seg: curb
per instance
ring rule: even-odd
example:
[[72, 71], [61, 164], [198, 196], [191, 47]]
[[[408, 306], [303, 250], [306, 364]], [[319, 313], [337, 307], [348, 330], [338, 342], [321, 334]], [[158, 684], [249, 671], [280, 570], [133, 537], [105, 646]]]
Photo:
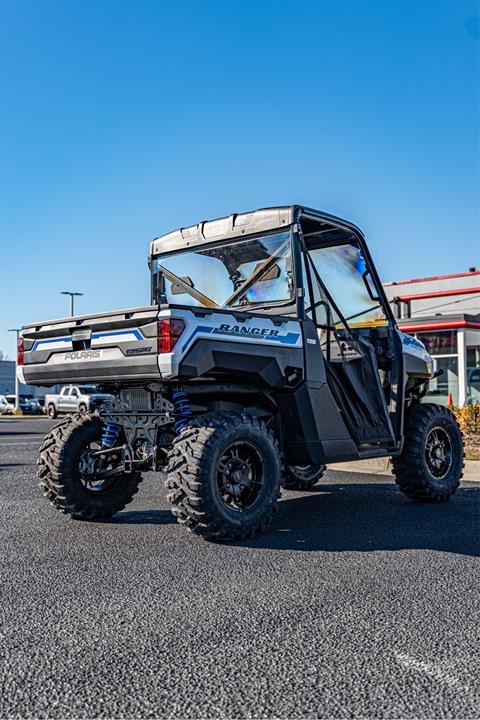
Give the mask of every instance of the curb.
[[[374, 474], [392, 476], [390, 462], [390, 458], [378, 458], [376, 459], [369, 459], [357, 461], [353, 461], [333, 464], [328, 466], [330, 470], [345, 472], [350, 472]], [[480, 482], [480, 461], [474, 460], [465, 460], [464, 471], [462, 481]]]

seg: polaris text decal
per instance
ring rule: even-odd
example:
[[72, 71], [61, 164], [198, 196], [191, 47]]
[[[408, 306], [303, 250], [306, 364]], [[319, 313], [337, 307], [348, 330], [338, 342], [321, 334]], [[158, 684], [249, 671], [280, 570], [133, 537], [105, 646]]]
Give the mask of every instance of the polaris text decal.
[[76, 351], [68, 352], [65, 355], [65, 360], [89, 360], [96, 359], [100, 358], [102, 354], [102, 350], [84, 350], [80, 351]]

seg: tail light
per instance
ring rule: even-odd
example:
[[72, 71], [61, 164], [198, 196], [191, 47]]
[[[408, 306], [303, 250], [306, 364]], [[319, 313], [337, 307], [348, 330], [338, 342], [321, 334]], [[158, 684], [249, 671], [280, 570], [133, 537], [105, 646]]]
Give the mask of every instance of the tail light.
[[170, 318], [158, 321], [158, 353], [168, 353], [172, 352], [180, 336], [185, 328], [185, 322], [181, 319]]
[[24, 342], [23, 337], [19, 337], [17, 341], [17, 365], [19, 366], [23, 366], [24, 362]]

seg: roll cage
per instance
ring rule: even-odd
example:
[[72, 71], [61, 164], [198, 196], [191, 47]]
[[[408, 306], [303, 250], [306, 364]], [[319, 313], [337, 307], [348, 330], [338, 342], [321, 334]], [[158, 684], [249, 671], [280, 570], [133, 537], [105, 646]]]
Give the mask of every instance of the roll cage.
[[[307, 332], [316, 333], [322, 325], [316, 317], [316, 308], [308, 305], [315, 294], [314, 286], [320, 288], [321, 299], [316, 304], [322, 307], [327, 319], [323, 326], [327, 335], [322, 347], [326, 365], [334, 369], [341, 366], [332, 363], [332, 346], [337, 354], [345, 342], [370, 359], [364, 361], [370, 384], [377, 386], [376, 413], [386, 397], [384, 438], [390, 433], [391, 440], [395, 439], [398, 452], [403, 430], [403, 415], [405, 389], [402, 382], [403, 364], [402, 347], [395, 320], [361, 230], [353, 224], [336, 216], [302, 206], [260, 209], [254, 212], [231, 216], [175, 231], [152, 241], [149, 262], [152, 273], [152, 303], [157, 304], [157, 291], [154, 285], [153, 260], [161, 255], [200, 248], [207, 250], [231, 241], [257, 238], [288, 231], [291, 237], [293, 294], [289, 303], [265, 302], [260, 306], [234, 308], [241, 313], [295, 318], [302, 322], [305, 338]], [[352, 317], [344, 314], [311, 258], [311, 251], [317, 248], [332, 248], [346, 245], [357, 247], [365, 264], [364, 278], [366, 291], [381, 309], [384, 319], [380, 327], [351, 327]], [[388, 381], [379, 381], [377, 370], [383, 368], [380, 372], [389, 377]], [[308, 368], [307, 355], [310, 351], [305, 339], [305, 363]], [[359, 397], [357, 402], [369, 404], [369, 397]], [[175, 299], [169, 306], [186, 307]], [[361, 381], [353, 381], [361, 395]], [[331, 384], [340, 387], [341, 382], [332, 379]], [[220, 308], [210, 307], [208, 312], [218, 312]], [[337, 403], [341, 404], [342, 398], [337, 397]]]

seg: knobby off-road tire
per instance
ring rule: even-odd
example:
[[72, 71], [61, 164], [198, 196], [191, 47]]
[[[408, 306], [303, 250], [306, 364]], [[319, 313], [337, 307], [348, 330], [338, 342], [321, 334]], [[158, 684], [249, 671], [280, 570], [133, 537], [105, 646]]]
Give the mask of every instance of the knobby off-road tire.
[[448, 500], [458, 487], [463, 473], [464, 458], [462, 434], [452, 412], [445, 407], [433, 404], [414, 404], [408, 409], [405, 420], [405, 436], [404, 447], [401, 455], [393, 459], [393, 471], [401, 491], [412, 500], [423, 502], [440, 502]]
[[318, 483], [325, 473], [326, 467], [325, 465], [308, 465], [304, 466], [288, 466], [285, 468], [284, 487], [290, 490], [308, 490]]
[[109, 517], [121, 510], [132, 500], [142, 479], [141, 473], [137, 472], [114, 476], [102, 491], [93, 491], [87, 488], [81, 478], [79, 463], [82, 452], [87, 449], [90, 443], [99, 442], [102, 434], [102, 424], [100, 420], [88, 414], [73, 414], [64, 418], [53, 427], [45, 438], [37, 462], [41, 489], [56, 509], [77, 519], [91, 520]]
[[[166, 468], [166, 485], [173, 515], [192, 532], [212, 541], [246, 539], [265, 529], [276, 509], [281, 492], [282, 465], [280, 452], [273, 434], [262, 421], [246, 414], [224, 413], [210, 413], [193, 420], [174, 441], [170, 451]], [[256, 481], [246, 479], [248, 489], [243, 491], [240, 500], [228, 494], [224, 488], [242, 487], [241, 482], [234, 486], [230, 481], [235, 472], [245, 473]], [[246, 456], [246, 465], [240, 464]], [[232, 482], [237, 482], [234, 476]]]

